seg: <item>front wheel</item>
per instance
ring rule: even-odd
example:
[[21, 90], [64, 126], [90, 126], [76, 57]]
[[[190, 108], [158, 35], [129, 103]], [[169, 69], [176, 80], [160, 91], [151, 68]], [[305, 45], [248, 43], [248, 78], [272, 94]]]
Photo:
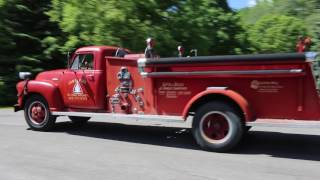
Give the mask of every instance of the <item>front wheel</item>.
[[38, 95], [34, 95], [29, 98], [26, 101], [24, 109], [24, 113], [26, 121], [30, 128], [34, 130], [43, 131], [47, 131], [51, 130], [54, 126], [56, 118], [56, 117], [51, 115], [47, 102], [42, 96]]
[[193, 120], [192, 129], [193, 134], [196, 141], [202, 148], [208, 150], [218, 152], [224, 152], [230, 150], [236, 146], [240, 141], [242, 137], [244, 129], [240, 114], [230, 105], [224, 102], [210, 102], [200, 107], [196, 112]]

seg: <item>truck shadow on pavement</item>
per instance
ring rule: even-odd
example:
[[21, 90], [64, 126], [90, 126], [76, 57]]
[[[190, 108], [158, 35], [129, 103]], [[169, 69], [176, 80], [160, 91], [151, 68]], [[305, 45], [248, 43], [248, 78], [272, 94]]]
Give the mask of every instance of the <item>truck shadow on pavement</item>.
[[82, 126], [77, 126], [72, 124], [68, 122], [62, 122], [56, 124], [55, 132], [59, 132], [66, 133], [74, 135], [105, 139], [119, 141], [130, 142], [142, 144], [158, 145], [159, 146], [172, 147], [190, 149], [199, 149], [191, 134], [189, 130], [177, 128], [157, 127], [144, 126], [126, 125], [111, 123], [97, 122], [91, 121], [87, 124]]
[[320, 161], [320, 135], [293, 134], [276, 132], [262, 131], [249, 131], [245, 136], [242, 143], [240, 145], [235, 151], [234, 153], [241, 154], [263, 154], [275, 157], [293, 159]]
[[[105, 139], [111, 140], [153, 145], [168, 147], [188, 149], [197, 150], [201, 150], [198, 146], [193, 138], [191, 131], [187, 129], [160, 127], [132, 126], [118, 124], [99, 122], [90, 122], [86, 125], [79, 127], [67, 122], [57, 123], [54, 133], [66, 133], [74, 135]], [[318, 161], [320, 161], [320, 135], [289, 134], [276, 132], [262, 131], [250, 131], [245, 135], [241, 144], [234, 150], [229, 153], [236, 154], [240, 154], [257, 155], [261, 154], [268, 155], [272, 157], [296, 159]]]

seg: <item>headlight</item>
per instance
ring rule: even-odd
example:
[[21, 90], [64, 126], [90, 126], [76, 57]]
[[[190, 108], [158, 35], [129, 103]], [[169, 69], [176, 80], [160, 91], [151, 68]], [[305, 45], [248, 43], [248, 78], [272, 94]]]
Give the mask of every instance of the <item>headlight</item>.
[[30, 79], [31, 75], [32, 75], [31, 72], [19, 72], [19, 78], [23, 80]]

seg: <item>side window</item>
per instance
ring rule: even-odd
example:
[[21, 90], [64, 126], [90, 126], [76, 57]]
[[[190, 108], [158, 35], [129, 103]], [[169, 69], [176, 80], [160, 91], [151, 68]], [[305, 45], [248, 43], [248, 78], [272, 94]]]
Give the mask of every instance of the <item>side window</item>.
[[71, 69], [74, 70], [80, 70], [78, 69], [85, 70], [90, 70], [94, 69], [94, 58], [93, 54], [78, 54], [75, 58], [72, 64]]
[[82, 70], [86, 69], [90, 70], [94, 69], [93, 66], [94, 62], [93, 64], [94, 59], [93, 54], [84, 54], [82, 58], [80, 58], [81, 62], [80, 60], [80, 69], [84, 69]]

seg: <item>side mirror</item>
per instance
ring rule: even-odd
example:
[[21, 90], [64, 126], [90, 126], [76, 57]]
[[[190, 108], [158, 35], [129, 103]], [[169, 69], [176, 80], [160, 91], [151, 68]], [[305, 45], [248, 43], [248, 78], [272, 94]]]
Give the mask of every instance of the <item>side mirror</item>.
[[25, 80], [30, 79], [32, 74], [30, 73], [32, 72], [19, 72], [19, 77], [20, 79]]

